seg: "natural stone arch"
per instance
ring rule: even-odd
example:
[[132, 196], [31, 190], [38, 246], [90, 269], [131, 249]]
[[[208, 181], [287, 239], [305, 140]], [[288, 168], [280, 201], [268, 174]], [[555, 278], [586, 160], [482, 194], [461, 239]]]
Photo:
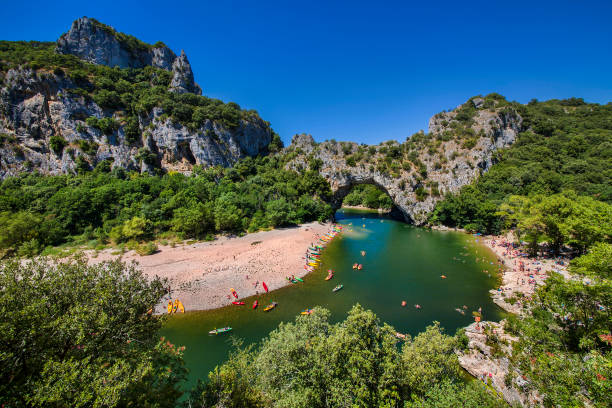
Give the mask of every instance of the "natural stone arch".
[[[337, 209], [342, 204], [342, 200], [355, 184], [374, 184], [389, 195], [401, 216], [406, 222], [422, 225], [439, 200], [446, 194], [456, 192], [463, 186], [470, 183], [493, 164], [495, 150], [511, 145], [522, 128], [522, 118], [512, 109], [485, 110], [478, 107], [469, 122], [455, 119], [458, 110], [438, 114], [431, 118], [429, 124], [429, 133], [414, 134], [405, 144], [391, 141], [375, 146], [360, 145], [356, 143], [328, 141], [316, 144], [311, 135], [295, 135], [287, 151], [295, 157], [288, 163], [288, 167], [298, 171], [309, 168], [317, 170], [330, 184], [332, 192], [331, 205]], [[471, 137], [467, 140], [453, 134], [460, 126], [465, 126], [460, 130]], [[367, 150], [367, 160], [354, 161], [355, 156], [360, 155]], [[400, 152], [389, 159], [389, 151]], [[476, 103], [471, 100], [465, 103]]]
[[379, 182], [380, 181], [373, 177], [360, 178], [362, 177], [347, 177], [342, 184], [332, 187], [332, 196], [330, 204], [334, 210], [340, 209], [345, 198], [356, 185], [368, 184], [376, 186], [377, 188], [390, 197], [394, 205], [392, 211], [392, 215], [408, 222], [413, 222], [412, 219], [408, 219], [406, 214], [403, 213], [399, 207], [395, 204], [399, 197], [392, 197], [390, 193], [385, 186]]

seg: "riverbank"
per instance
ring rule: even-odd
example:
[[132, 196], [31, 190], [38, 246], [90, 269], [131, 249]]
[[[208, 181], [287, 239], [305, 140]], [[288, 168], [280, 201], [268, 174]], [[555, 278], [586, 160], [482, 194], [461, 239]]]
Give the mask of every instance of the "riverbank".
[[[473, 376], [498, 391], [508, 403], [524, 406], [540, 405], [542, 397], [538, 392], [527, 387], [528, 382], [517, 368], [512, 366], [508, 357], [512, 354], [512, 343], [518, 340], [504, 331], [505, 320], [498, 323], [487, 321], [473, 323], [466, 328], [465, 333], [469, 340], [467, 352], [456, 352], [461, 366]], [[475, 240], [489, 249], [496, 255], [501, 276], [501, 284], [499, 288], [490, 291], [493, 301], [504, 310], [514, 314], [521, 315], [525, 313], [524, 304], [531, 299], [538, 286], [543, 285], [551, 272], [557, 272], [569, 279], [568, 265], [569, 258], [528, 257], [516, 236], [510, 232], [502, 236], [476, 236]], [[492, 349], [495, 343], [501, 348], [497, 353]], [[513, 378], [510, 382], [507, 378]]]
[[370, 208], [362, 205], [352, 206], [348, 205], [344, 205], [340, 208], [344, 209], [363, 210], [377, 212], [380, 214], [386, 214], [391, 212], [391, 209], [377, 208]]
[[[157, 253], [147, 256], [140, 256], [133, 251], [129, 251], [120, 256], [124, 262], [136, 261], [145, 276], [152, 279], [156, 276], [168, 279], [170, 292], [156, 308], [155, 313], [163, 313], [168, 299], [180, 299], [187, 311], [213, 309], [229, 305], [234, 298], [230, 296], [230, 288], [234, 288], [241, 299], [264, 292], [262, 285], [264, 281], [271, 291], [290, 284], [286, 279], [287, 275], [304, 276], [309, 272], [304, 269], [304, 258], [307, 248], [321, 236], [331, 230], [331, 224], [315, 222], [301, 225], [296, 227], [257, 232], [240, 237], [221, 237], [211, 242], [201, 242], [173, 247], [169, 246], [160, 246]], [[109, 248], [96, 254], [88, 251], [89, 263], [96, 263], [117, 258]]]
[[559, 257], [555, 258], [545, 257], [526, 257], [525, 249], [516, 244], [519, 240], [510, 232], [503, 236], [483, 236], [480, 240], [485, 246], [494, 252], [500, 263], [500, 268], [502, 283], [500, 287], [491, 291], [494, 302], [505, 310], [515, 314], [521, 314], [523, 310], [523, 304], [531, 298], [537, 287], [543, 285], [548, 276], [552, 272], [557, 272], [568, 278], [569, 274], [567, 270], [569, 259]]

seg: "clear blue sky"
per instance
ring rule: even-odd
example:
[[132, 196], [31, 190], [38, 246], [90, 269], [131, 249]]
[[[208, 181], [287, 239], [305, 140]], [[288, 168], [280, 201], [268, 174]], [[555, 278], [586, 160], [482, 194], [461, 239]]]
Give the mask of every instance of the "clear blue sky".
[[498, 92], [510, 99], [525, 103], [531, 98], [546, 99], [576, 96], [592, 102], [606, 103], [612, 100], [612, 1], [455, 1], [401, 2], [380, 1], [358, 2], [314, 1], [292, 2], [182, 1], [94, 2], [56, 0], [52, 2], [29, 1], [26, 6], [16, 1], [5, 1], [2, 7], [3, 22], [0, 26], [0, 40], [54, 40], [69, 28], [73, 20], [85, 14], [150, 43], [161, 40], [177, 52], [185, 50], [204, 94], [258, 110], [287, 143], [294, 133], [309, 132], [318, 140], [335, 139], [371, 143], [392, 139], [401, 140], [420, 129], [426, 129], [429, 117], [442, 110], [454, 107], [473, 95]]

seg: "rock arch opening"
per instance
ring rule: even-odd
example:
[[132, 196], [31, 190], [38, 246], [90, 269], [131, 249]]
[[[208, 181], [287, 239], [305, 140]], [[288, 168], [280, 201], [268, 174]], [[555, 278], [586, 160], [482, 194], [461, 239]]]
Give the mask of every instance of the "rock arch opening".
[[332, 205], [335, 211], [343, 207], [353, 207], [373, 210], [377, 210], [401, 221], [410, 221], [402, 213], [400, 209], [396, 206], [394, 201], [385, 187], [377, 183], [373, 180], [364, 180], [353, 182], [338, 188], [334, 192], [332, 199]]

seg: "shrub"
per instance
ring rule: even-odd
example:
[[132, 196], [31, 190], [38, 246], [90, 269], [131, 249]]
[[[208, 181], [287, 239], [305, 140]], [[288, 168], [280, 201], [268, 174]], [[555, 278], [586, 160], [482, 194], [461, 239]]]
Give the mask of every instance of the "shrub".
[[59, 156], [62, 152], [64, 148], [68, 143], [61, 135], [51, 135], [49, 143], [49, 147]]
[[159, 250], [158, 249], [157, 245], [153, 242], [147, 242], [138, 245], [135, 250], [139, 255], [144, 256], [150, 255], [155, 253]]

